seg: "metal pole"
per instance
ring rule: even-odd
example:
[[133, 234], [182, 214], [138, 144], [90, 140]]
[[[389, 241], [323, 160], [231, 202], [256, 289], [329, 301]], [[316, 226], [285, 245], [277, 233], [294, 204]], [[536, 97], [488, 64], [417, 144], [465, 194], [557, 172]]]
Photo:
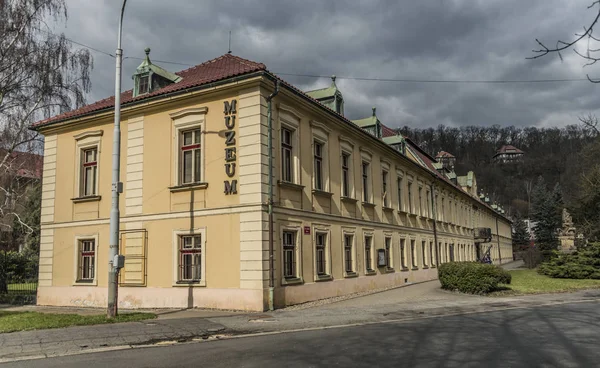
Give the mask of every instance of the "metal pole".
[[275, 90], [267, 97], [268, 109], [267, 114], [268, 136], [268, 220], [269, 242], [269, 291], [268, 302], [269, 310], [274, 310], [274, 254], [273, 223], [273, 184], [272, 180], [273, 174], [273, 163], [272, 140], [272, 99], [279, 93], [279, 80], [276, 80], [275, 85]]
[[119, 195], [122, 191], [122, 184], [120, 181], [120, 155], [121, 137], [120, 122], [121, 88], [121, 76], [122, 54], [121, 44], [122, 36], [122, 27], [125, 8], [127, 0], [123, 0], [119, 23], [118, 34], [118, 43], [116, 53], [115, 101], [112, 162], [112, 196], [110, 216], [109, 260], [107, 317], [112, 318], [116, 317], [118, 313], [118, 290], [118, 270], [113, 263], [114, 258], [118, 255], [119, 237], [119, 223], [120, 219], [119, 206]]

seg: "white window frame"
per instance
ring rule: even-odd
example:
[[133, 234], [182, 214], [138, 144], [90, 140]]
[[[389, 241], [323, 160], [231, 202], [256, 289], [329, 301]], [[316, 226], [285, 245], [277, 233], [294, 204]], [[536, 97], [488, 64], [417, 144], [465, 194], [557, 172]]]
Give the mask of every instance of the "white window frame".
[[410, 237], [410, 248], [411, 264], [411, 268], [413, 269], [418, 268], [418, 254], [417, 239], [414, 237]]
[[[340, 189], [341, 197], [348, 198], [355, 198], [354, 166], [354, 147], [351, 142], [347, 139], [341, 136], [339, 137], [341, 150], [340, 157]], [[348, 156], [348, 192], [344, 196], [343, 181], [343, 154]]]
[[[387, 208], [391, 208], [392, 192], [392, 184], [390, 180], [391, 177], [390, 162], [380, 161], [381, 171], [381, 191], [382, 207]], [[385, 174], [385, 189], [384, 186], [384, 172]], [[385, 190], [386, 193], [384, 193], [384, 188]]]
[[[360, 167], [361, 183], [361, 195], [363, 203], [374, 204], [373, 193], [373, 178], [372, 157], [372, 153], [364, 148], [361, 147], [361, 163]], [[365, 191], [364, 178], [363, 165], [364, 163], [368, 164], [367, 181], [367, 187]]]
[[[291, 109], [284, 108], [282, 104], [280, 106], [279, 127], [277, 137], [279, 143], [278, 146], [278, 152], [276, 153], [279, 157], [278, 177], [280, 181], [295, 184], [301, 184], [300, 173], [300, 147], [299, 143], [300, 129], [300, 117]], [[284, 180], [283, 175], [283, 160], [282, 151], [283, 147], [282, 136], [282, 129], [288, 129], [291, 133], [291, 143], [292, 147], [291, 162], [291, 181]]]
[[[278, 254], [281, 254], [281, 258], [279, 262], [281, 269], [280, 275], [281, 285], [290, 285], [299, 283], [303, 283], [302, 262], [302, 228], [301, 224], [291, 223], [281, 223], [279, 227], [279, 250]], [[296, 235], [295, 241], [296, 273], [295, 277], [285, 277], [284, 272], [285, 262], [283, 254], [283, 236], [284, 232], [294, 232]]]
[[410, 240], [407, 242], [407, 237], [400, 234], [399, 243], [400, 265], [403, 270], [407, 269], [409, 268], [408, 264], [407, 251], [407, 243], [409, 243], [410, 243]]
[[95, 191], [94, 189], [95, 194], [87, 197], [95, 197], [99, 196], [99, 182], [101, 167], [101, 142], [103, 130], [96, 131], [84, 132], [74, 137], [76, 140], [76, 151], [74, 156], [76, 165], [76, 181], [74, 198], [80, 198], [84, 197], [83, 178], [83, 174], [82, 170], [84, 157], [82, 153], [86, 150], [95, 148], [97, 153], [96, 162], [96, 166]]
[[[395, 254], [394, 250], [394, 246], [393, 235], [390, 233], [384, 233], [384, 241], [383, 245], [386, 252], [386, 270], [391, 271], [395, 270], [394, 269], [394, 260], [393, 258]], [[389, 238], [389, 249], [386, 248], [386, 243]]]
[[[92, 234], [80, 234], [75, 236], [74, 243], [74, 265], [73, 280], [72, 284], [75, 286], [97, 286], [98, 278], [98, 269], [99, 247], [99, 233], [94, 233]], [[79, 274], [80, 256], [79, 248], [80, 242], [85, 240], [94, 240], [95, 247], [94, 264], [94, 279], [90, 281], [84, 281], [79, 278]]]
[[[313, 179], [312, 181], [313, 189], [326, 192], [330, 192], [329, 157], [329, 135], [330, 129], [320, 123], [312, 120], [310, 123], [312, 131], [312, 140], [311, 149], [313, 160], [313, 168], [312, 175]], [[318, 189], [316, 183], [315, 151], [315, 143], [322, 145], [321, 160], [321, 177], [322, 182], [321, 184], [322, 188]]]
[[[313, 225], [312, 233], [313, 257], [313, 261], [314, 277], [315, 281], [332, 280], [331, 243], [331, 232], [329, 227], [324, 225], [318, 225]], [[325, 259], [325, 273], [321, 274], [318, 273], [317, 256], [317, 235], [320, 234], [325, 235], [324, 253]]]
[[[343, 267], [344, 277], [353, 277], [358, 275], [358, 265], [356, 241], [356, 229], [342, 229], [342, 251]], [[352, 270], [350, 271], [347, 270], [347, 265], [348, 261], [346, 253], [346, 237], [349, 236], [352, 238], [351, 250], [350, 248]]]
[[175, 187], [184, 185], [182, 182], [182, 157], [181, 153], [180, 140], [182, 136], [182, 132], [195, 129], [200, 129], [200, 177], [199, 181], [187, 185], [193, 185], [206, 182], [206, 162], [205, 127], [206, 129], [205, 117], [208, 110], [205, 106], [200, 108], [184, 109], [170, 115], [172, 120], [172, 160], [173, 164], [172, 173], [172, 186]]
[[[187, 287], [191, 286], [196, 287], [202, 287], [206, 286], [206, 260], [207, 256], [206, 247], [207, 240], [206, 233], [206, 227], [201, 227], [190, 230], [191, 229], [179, 229], [173, 231], [172, 245], [173, 265], [173, 279], [172, 286], [181, 287]], [[179, 281], [179, 271], [180, 263], [179, 265], [180, 256], [179, 252], [180, 248], [180, 238], [183, 236], [192, 236], [195, 235], [201, 235], [201, 278], [198, 282], [194, 281], [195, 282]]]
[[405, 188], [404, 172], [396, 168], [397, 177], [396, 178], [396, 202], [398, 211], [400, 211], [405, 212], [404, 208], [405, 206], [404, 193], [406, 192]]
[[421, 248], [422, 264], [423, 268], [428, 267], [429, 267], [427, 260], [428, 260], [427, 257], [428, 241], [425, 239], [421, 239]]

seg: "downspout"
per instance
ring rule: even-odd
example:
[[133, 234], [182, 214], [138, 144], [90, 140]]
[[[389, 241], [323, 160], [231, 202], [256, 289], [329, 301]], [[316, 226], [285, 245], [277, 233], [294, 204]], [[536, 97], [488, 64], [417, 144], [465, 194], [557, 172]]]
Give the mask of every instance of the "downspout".
[[269, 242], [269, 286], [268, 305], [270, 311], [274, 310], [274, 283], [275, 279], [274, 270], [274, 250], [273, 227], [273, 174], [272, 129], [272, 100], [279, 92], [279, 80], [277, 79], [275, 83], [275, 90], [266, 98], [267, 103], [268, 147], [268, 220]]
[[433, 217], [433, 229], [435, 246], [436, 256], [436, 264], [439, 268], [439, 247], [437, 233], [437, 218], [436, 207], [434, 189], [435, 191], [435, 186], [433, 183], [430, 185], [431, 193], [432, 211]]
[[502, 264], [501, 252], [500, 243], [500, 239], [498, 223], [498, 218], [499, 217], [495, 216], [496, 224], [496, 231], [498, 248], [499, 258], [499, 264]]

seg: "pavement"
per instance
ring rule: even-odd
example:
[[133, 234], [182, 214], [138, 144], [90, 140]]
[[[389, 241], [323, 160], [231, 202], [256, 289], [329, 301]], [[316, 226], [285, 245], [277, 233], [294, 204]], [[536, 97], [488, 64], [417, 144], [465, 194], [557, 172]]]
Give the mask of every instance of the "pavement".
[[[337, 326], [350, 326], [429, 319], [442, 316], [470, 315], [493, 311], [504, 311], [546, 306], [600, 302], [600, 290], [586, 290], [570, 293], [504, 297], [492, 297], [465, 295], [442, 290], [437, 280], [340, 301], [325, 300], [263, 313], [250, 313], [193, 309], [187, 310], [152, 310], [158, 315], [158, 319], [137, 322], [31, 331], [0, 334], [0, 362], [86, 353], [97, 351], [133, 348], [158, 344], [172, 344], [242, 335], [288, 331], [328, 329]], [[8, 308], [8, 310], [31, 310], [54, 313], [60, 312], [69, 313], [78, 311], [71, 308], [51, 308], [30, 306], [18, 308]], [[105, 313], [100, 309], [84, 309], [82, 313]]]
[[155, 347], [149, 347], [16, 362], [0, 365], [3, 368], [28, 368], [113, 367], [117, 368], [142, 367], [197, 367], [207, 364], [213, 367], [380, 367], [484, 367], [488, 368], [513, 367], [597, 367], [600, 360], [600, 337], [597, 318], [600, 302], [589, 302], [520, 309], [512, 309], [474, 314], [459, 315], [362, 325], [346, 326], [281, 333], [266, 334]]

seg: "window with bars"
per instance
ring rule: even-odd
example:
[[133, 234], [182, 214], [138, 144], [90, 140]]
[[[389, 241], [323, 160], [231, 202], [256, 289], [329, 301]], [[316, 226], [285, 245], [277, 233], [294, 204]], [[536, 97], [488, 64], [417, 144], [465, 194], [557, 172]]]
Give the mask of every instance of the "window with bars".
[[384, 243], [386, 256], [386, 266], [389, 270], [393, 268], [392, 259], [392, 238], [390, 237], [385, 237]]
[[362, 164], [362, 175], [363, 197], [363, 202], [369, 203], [370, 201], [370, 193], [369, 178], [370, 164], [367, 162], [363, 161]]
[[416, 244], [415, 245], [416, 241], [413, 239], [411, 239], [411, 254], [412, 268], [417, 267], [418, 263], [417, 263]]
[[80, 196], [84, 197], [87, 196], [93, 196], [97, 195], [96, 188], [97, 188], [98, 170], [98, 149], [97, 147], [82, 149], [81, 168], [81, 175]]
[[345, 234], [344, 237], [344, 252], [345, 272], [348, 273], [354, 273], [353, 246], [353, 235], [349, 234]]
[[321, 142], [315, 141], [314, 142], [314, 188], [318, 190], [324, 190], [323, 166], [323, 150], [324, 146]]
[[281, 167], [282, 169], [281, 180], [290, 183], [294, 181], [294, 177], [293, 154], [293, 136], [294, 132], [292, 130], [285, 128], [281, 128], [281, 157], [282, 163]]
[[184, 235], [179, 237], [179, 274], [178, 281], [185, 282], [197, 282], [201, 280], [202, 276], [202, 236], [198, 234], [193, 235]]
[[368, 235], [364, 237], [365, 255], [365, 265], [367, 272], [373, 272], [372, 255], [372, 236]]
[[182, 131], [180, 134], [180, 184], [191, 184], [201, 182], [201, 130], [197, 128], [190, 130]]
[[327, 275], [327, 253], [326, 255], [327, 247], [327, 233], [316, 233], [315, 237], [316, 255], [316, 265], [317, 275], [321, 276], [323, 275]]
[[92, 282], [95, 277], [95, 258], [96, 254], [95, 239], [84, 239], [79, 241], [79, 269], [77, 282]]
[[296, 241], [297, 231], [284, 231], [282, 236], [283, 256], [283, 276], [286, 278], [294, 278], [298, 277], [296, 263]]
[[384, 170], [382, 172], [382, 202], [384, 207], [389, 207], [390, 203], [389, 199], [388, 186], [388, 171]]
[[406, 258], [405, 239], [400, 239], [400, 253], [401, 267], [403, 268], [407, 268], [406, 259]]
[[342, 196], [345, 197], [350, 197], [350, 154], [344, 152], [343, 154], [342, 152]]

